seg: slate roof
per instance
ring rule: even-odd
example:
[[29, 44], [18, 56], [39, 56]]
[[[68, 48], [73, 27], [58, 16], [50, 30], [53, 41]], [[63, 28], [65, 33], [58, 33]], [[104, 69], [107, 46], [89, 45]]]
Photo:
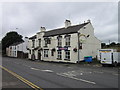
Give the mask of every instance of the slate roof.
[[58, 35], [66, 34], [77, 33], [78, 29], [79, 31], [80, 29], [81, 28], [89, 23], [89, 22], [81, 24], [78, 25], [70, 26], [66, 28], [61, 28], [48, 31], [45, 32], [44, 37], [46, 37]]
[[24, 42], [25, 41], [20, 41], [22, 42], [17, 42], [10, 45], [11, 46], [15, 46]]
[[35, 35], [29, 38], [30, 39], [36, 39], [38, 37]]

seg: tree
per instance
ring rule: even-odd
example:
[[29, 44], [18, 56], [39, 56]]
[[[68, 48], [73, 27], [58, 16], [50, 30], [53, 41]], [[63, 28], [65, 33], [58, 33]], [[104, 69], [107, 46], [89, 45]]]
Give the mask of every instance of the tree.
[[23, 41], [22, 36], [23, 35], [19, 35], [17, 32], [13, 31], [8, 32], [5, 36], [6, 37], [3, 37], [1, 42], [2, 44], [2, 51], [4, 55], [6, 52], [6, 47], [7, 47], [13, 44], [14, 43], [18, 42], [22, 42]]
[[114, 42], [110, 43], [110, 46], [115, 46], [116, 44], [117, 43]]
[[106, 47], [106, 43], [101, 43], [101, 47], [104, 48]]

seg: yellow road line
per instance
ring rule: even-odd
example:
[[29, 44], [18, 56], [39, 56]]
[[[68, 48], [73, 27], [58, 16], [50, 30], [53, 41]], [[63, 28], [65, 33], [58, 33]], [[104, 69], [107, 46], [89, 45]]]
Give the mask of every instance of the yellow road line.
[[17, 78], [31, 87], [36, 90], [43, 90], [43, 89], [37, 86], [29, 81], [25, 79], [19, 75], [11, 71], [4, 67], [0, 65], [0, 69], [1, 68], [6, 71], [8, 72]]

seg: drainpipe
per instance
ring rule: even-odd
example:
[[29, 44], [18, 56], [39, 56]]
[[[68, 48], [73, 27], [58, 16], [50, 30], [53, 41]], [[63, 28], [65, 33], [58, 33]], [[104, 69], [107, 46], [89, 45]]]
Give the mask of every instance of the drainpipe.
[[79, 50], [80, 46], [79, 48], [80, 42], [79, 40], [80, 32], [78, 32], [78, 64], [80, 60], [80, 54]]

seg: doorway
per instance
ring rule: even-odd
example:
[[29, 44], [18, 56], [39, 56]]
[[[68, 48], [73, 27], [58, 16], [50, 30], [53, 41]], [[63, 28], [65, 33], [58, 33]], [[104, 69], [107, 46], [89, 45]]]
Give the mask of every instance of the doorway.
[[38, 50], [38, 60], [41, 60], [41, 52], [42, 51]]

